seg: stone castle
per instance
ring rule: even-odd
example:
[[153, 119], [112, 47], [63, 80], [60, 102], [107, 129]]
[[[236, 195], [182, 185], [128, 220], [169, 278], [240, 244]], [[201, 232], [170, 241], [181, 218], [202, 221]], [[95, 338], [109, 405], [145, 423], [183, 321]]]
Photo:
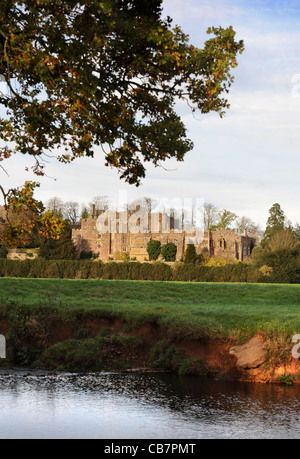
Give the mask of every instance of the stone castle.
[[98, 217], [93, 206], [92, 213], [86, 218], [81, 220], [81, 225], [72, 229], [72, 238], [79, 253], [83, 251], [95, 253], [103, 261], [115, 259], [122, 259], [125, 255], [132, 260], [143, 261], [148, 260], [147, 243], [152, 239], [161, 241], [161, 245], [171, 242], [177, 246], [176, 260], [181, 259], [189, 243], [194, 243], [198, 254], [206, 254], [211, 257], [221, 257], [226, 259], [243, 261], [249, 258], [256, 241], [254, 237], [248, 236], [245, 230], [242, 235], [235, 230], [220, 230], [216, 231], [204, 230], [201, 238], [195, 241], [194, 234], [176, 229], [175, 221], [162, 213], [155, 214], [154, 218], [148, 214], [146, 219], [136, 218], [136, 227], [129, 227], [127, 220], [125, 227], [121, 214], [116, 212], [112, 227], [109, 217], [106, 218], [106, 231], [99, 231]]

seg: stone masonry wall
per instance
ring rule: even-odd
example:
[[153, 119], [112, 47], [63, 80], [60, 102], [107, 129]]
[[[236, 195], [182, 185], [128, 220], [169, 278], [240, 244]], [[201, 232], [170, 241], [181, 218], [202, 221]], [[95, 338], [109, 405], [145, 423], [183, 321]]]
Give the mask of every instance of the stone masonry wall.
[[[105, 261], [116, 257], [128, 256], [132, 259], [140, 261], [148, 260], [148, 254], [146, 250], [148, 241], [152, 239], [161, 241], [161, 246], [172, 241], [177, 247], [177, 260], [181, 259], [189, 242], [189, 237], [184, 231], [180, 232], [173, 229], [163, 232], [162, 219], [159, 219], [159, 223], [152, 232], [149, 224], [149, 231], [140, 232], [133, 232], [121, 226], [120, 220], [115, 224], [114, 231], [110, 231], [99, 233], [96, 226], [97, 216], [90, 215], [88, 218], [81, 221], [81, 228], [72, 230], [72, 238], [76, 246], [79, 253], [82, 251], [93, 252], [101, 259]], [[236, 259], [242, 261], [248, 258], [255, 243], [255, 239], [250, 237], [245, 234], [239, 234], [235, 231], [227, 230], [222, 230], [218, 231], [204, 231], [203, 238], [201, 242], [196, 247], [197, 253], [206, 253], [212, 257], [220, 257], [232, 260]]]

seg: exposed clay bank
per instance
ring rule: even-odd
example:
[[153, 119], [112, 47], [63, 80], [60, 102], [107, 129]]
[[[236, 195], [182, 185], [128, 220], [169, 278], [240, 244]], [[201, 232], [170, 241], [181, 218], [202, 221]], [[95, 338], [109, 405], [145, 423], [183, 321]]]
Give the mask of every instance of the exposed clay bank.
[[156, 323], [147, 322], [135, 325], [121, 318], [100, 316], [90, 313], [79, 313], [64, 317], [43, 311], [31, 315], [25, 308], [14, 313], [15, 322], [3, 314], [0, 321], [0, 333], [7, 337], [7, 358], [1, 360], [1, 367], [8, 367], [15, 364], [50, 370], [117, 371], [165, 371], [183, 374], [205, 375], [219, 379], [248, 382], [300, 384], [300, 361], [292, 356], [291, 350], [276, 343], [264, 340], [262, 336], [258, 334], [242, 344], [238, 344], [233, 340], [223, 338], [207, 337], [198, 339], [178, 336], [168, 336], [168, 332]]

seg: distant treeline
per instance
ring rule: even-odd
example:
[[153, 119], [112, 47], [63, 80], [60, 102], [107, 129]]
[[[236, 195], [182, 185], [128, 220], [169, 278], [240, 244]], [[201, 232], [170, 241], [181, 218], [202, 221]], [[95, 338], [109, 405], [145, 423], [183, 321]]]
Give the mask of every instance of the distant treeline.
[[43, 278], [88, 279], [108, 279], [139, 280], [168, 281], [213, 282], [228, 282], [273, 283], [300, 283], [300, 270], [292, 267], [282, 272], [282, 269], [265, 270], [249, 263], [230, 263], [223, 266], [206, 266], [189, 263], [177, 263], [171, 264], [160, 262], [116, 262], [112, 261], [106, 263], [96, 260], [47, 260], [39, 258], [21, 261], [17, 260], [0, 259], [0, 277]]

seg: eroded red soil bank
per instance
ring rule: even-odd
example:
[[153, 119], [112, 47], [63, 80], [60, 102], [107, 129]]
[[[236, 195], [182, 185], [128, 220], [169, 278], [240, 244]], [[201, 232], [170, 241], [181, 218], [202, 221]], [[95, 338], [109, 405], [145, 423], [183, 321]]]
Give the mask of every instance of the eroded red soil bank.
[[[54, 317], [47, 324], [46, 330], [33, 320], [28, 326], [32, 328], [32, 340], [36, 339], [36, 345], [46, 348], [71, 339], [80, 339], [79, 334], [84, 331], [84, 337], [94, 338], [104, 329], [108, 329], [112, 334], [116, 333], [122, 336], [137, 336], [143, 339], [144, 345], [135, 355], [135, 361], [132, 369], [149, 367], [149, 357], [154, 346], [163, 340], [167, 340], [170, 346], [175, 346], [177, 352], [184, 358], [202, 360], [208, 375], [216, 377], [223, 377], [231, 381], [235, 380], [247, 382], [268, 383], [284, 383], [290, 381], [294, 384], [300, 384], [300, 359], [294, 359], [290, 353], [283, 361], [275, 363], [268, 346], [260, 336], [256, 337], [256, 350], [259, 354], [259, 360], [251, 347], [240, 349], [240, 355], [236, 351], [238, 347], [234, 341], [214, 338], [196, 339], [181, 338], [168, 336], [168, 332], [155, 323], [145, 323], [137, 325], [130, 324], [121, 319], [104, 318], [88, 315], [79, 319]], [[8, 322], [4, 317], [0, 319], [0, 335], [9, 336], [10, 328]], [[42, 337], [41, 329], [45, 330]]]

